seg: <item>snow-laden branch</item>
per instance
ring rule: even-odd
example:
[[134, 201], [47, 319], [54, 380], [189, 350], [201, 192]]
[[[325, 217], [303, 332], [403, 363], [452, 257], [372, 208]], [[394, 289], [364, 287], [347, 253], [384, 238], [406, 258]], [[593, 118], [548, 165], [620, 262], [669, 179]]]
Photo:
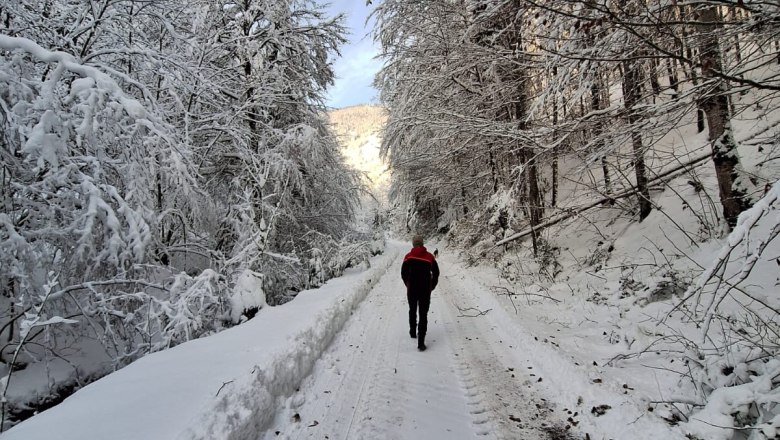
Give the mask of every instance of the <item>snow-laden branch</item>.
[[[716, 315], [718, 307], [734, 289], [747, 279], [767, 247], [780, 233], [780, 181], [774, 184], [763, 198], [758, 201], [755, 205], [740, 215], [737, 226], [727, 237], [726, 242], [708, 267], [686, 291], [683, 298], [677, 308], [695, 296], [696, 307], [703, 302], [702, 298], [708, 285], [715, 281], [716, 287], [706, 300], [702, 311], [704, 323], [702, 333], [702, 344], [706, 340], [713, 319]], [[734, 253], [739, 247], [744, 247], [744, 255], [739, 256], [743, 260], [738, 271], [728, 270], [731, 275], [727, 275], [727, 268], [730, 264], [734, 264]], [[759, 223], [765, 219], [766, 223], [756, 238], [755, 230]]]
[[0, 48], [10, 51], [20, 50], [28, 53], [42, 62], [61, 65], [66, 70], [85, 78], [91, 78], [99, 88], [108, 91], [121, 102], [127, 114], [136, 119], [144, 119], [149, 117], [143, 105], [135, 99], [127, 96], [121, 88], [110, 76], [94, 67], [82, 64], [72, 55], [64, 52], [46, 50], [30, 39], [0, 34]]

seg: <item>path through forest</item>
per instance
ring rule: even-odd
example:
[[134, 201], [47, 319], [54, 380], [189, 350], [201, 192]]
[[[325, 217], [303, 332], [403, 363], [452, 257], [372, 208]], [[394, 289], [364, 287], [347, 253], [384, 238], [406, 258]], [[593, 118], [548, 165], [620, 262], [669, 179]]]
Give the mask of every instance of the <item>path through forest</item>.
[[459, 281], [463, 268], [454, 256], [445, 256], [439, 260], [443, 275], [432, 297], [426, 352], [419, 352], [408, 334], [406, 301], [400, 276], [401, 253], [353, 315], [296, 394], [292, 396], [265, 435], [265, 439], [418, 439], [539, 439], [564, 438], [566, 421], [553, 419], [554, 409], [533, 389], [540, 380], [526, 364], [530, 355], [503, 338], [499, 327], [493, 323], [490, 312], [479, 316], [478, 295], [491, 293], [467, 291]]

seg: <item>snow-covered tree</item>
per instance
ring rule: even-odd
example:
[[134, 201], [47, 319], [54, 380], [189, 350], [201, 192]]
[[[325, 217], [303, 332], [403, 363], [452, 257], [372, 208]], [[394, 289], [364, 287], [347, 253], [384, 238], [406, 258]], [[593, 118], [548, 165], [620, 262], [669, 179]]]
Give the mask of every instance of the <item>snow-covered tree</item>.
[[[743, 219], [739, 215], [763, 195], [771, 199], [777, 172], [746, 168], [742, 154], [753, 151], [736, 140], [750, 131], [738, 126], [742, 112], [756, 112], [761, 134], [750, 133], [749, 143], [773, 151], [762, 164], [776, 159], [776, 123], [772, 121], [780, 88], [777, 64], [777, 5], [764, 2], [723, 1], [681, 2], [672, 0], [610, 1], [469, 0], [464, 2], [385, 0], [376, 9], [378, 39], [386, 64], [376, 80], [390, 117], [382, 147], [394, 169], [393, 195], [408, 230], [443, 233], [481, 258], [530, 236], [540, 273], [563, 241], [548, 228], [587, 213], [624, 222], [666, 219], [669, 228], [680, 230], [693, 246], [734, 229], [728, 246], [691, 292], [697, 300], [684, 303], [697, 323], [708, 329], [721, 318], [730, 322], [705, 335], [708, 350], [728, 346], [737, 333], [750, 336], [750, 351], [777, 354], [774, 337], [755, 342], [761, 335], [776, 334], [776, 312], [745, 281], [765, 246], [778, 236], [771, 220], [777, 211], [766, 198]], [[702, 227], [688, 232], [661, 201], [675, 193], [688, 215], [696, 216]], [[701, 199], [695, 208], [668, 182], [684, 174]], [[592, 261], [602, 261], [611, 251], [610, 236], [599, 230], [600, 240]], [[741, 264], [728, 258], [737, 249], [744, 251], [743, 278], [724, 267]], [[721, 300], [743, 308], [737, 315], [717, 310]], [[709, 175], [704, 186], [693, 170], [704, 166]], [[672, 138], [696, 145], [663, 145]], [[678, 133], [708, 131], [695, 139]], [[565, 195], [558, 191], [561, 178], [568, 182]], [[761, 218], [762, 226], [744, 223]], [[753, 329], [740, 330], [750, 321]]]
[[146, 1], [19, 1], [0, 6], [0, 154], [2, 161], [0, 192], [0, 311], [1, 362], [5, 365], [3, 420], [14, 412], [15, 404], [4, 399], [15, 372], [27, 363], [65, 356], [60, 349], [92, 338], [102, 344], [115, 369], [143, 355], [217, 330], [247, 317], [268, 302], [280, 302], [316, 282], [321, 282], [368, 257], [368, 244], [356, 242], [350, 234], [360, 188], [356, 175], [343, 163], [335, 137], [327, 126], [322, 97], [334, 78], [330, 62], [344, 38], [341, 17], [328, 17], [310, 0], [228, 2], [160, 0]]

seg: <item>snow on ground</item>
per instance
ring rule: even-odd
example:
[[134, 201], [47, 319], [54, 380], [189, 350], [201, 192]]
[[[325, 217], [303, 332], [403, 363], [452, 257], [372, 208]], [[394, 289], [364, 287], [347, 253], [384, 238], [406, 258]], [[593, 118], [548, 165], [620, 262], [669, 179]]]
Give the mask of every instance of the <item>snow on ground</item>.
[[432, 298], [427, 352], [416, 351], [416, 341], [408, 337], [405, 297], [400, 279], [400, 261], [396, 262], [359, 308], [296, 394], [289, 398], [265, 435], [265, 440], [322, 438], [339, 439], [455, 439], [468, 438], [523, 439], [581, 438], [587, 433], [592, 439], [623, 438], [642, 439], [683, 438], [682, 434], [647, 411], [645, 406], [628, 396], [623, 386], [592, 381], [599, 373], [599, 367], [577, 365], [545, 340], [538, 339], [499, 305], [489, 287], [497, 274], [486, 269], [467, 268], [453, 255], [445, 255], [439, 260], [443, 276]]
[[[353, 439], [564, 439], [568, 438], [619, 439], [684, 438], [676, 428], [671, 428], [650, 412], [622, 386], [607, 378], [599, 382], [601, 367], [578, 364], [554, 345], [555, 334], [544, 337], [535, 320], [519, 321], [501, 306], [489, 286], [496, 281], [496, 273], [484, 268], [468, 268], [451, 253], [441, 257], [442, 278], [432, 300], [426, 351], [421, 353], [408, 335], [405, 293], [400, 278], [401, 256], [408, 245], [396, 242], [388, 246], [386, 255], [374, 259], [370, 269], [332, 280], [320, 289], [304, 292], [288, 304], [262, 309], [255, 318], [240, 326], [146, 357], [82, 389], [60, 405], [31, 418], [2, 435], [2, 439], [46, 440], [53, 439], [302, 439], [306, 438]], [[586, 347], [588, 341], [575, 342]]]
[[[601, 337], [588, 334], [587, 316], [580, 308], [558, 307], [558, 314], [546, 314], [547, 309], [530, 306], [534, 299], [518, 297], [514, 307], [505, 299], [490, 293], [488, 286], [500, 285], [496, 271], [483, 268], [479, 270], [460, 269], [457, 276], [459, 288], [471, 293], [473, 307], [482, 311], [490, 310], [487, 315], [494, 330], [493, 340], [512, 341], [515, 356], [522, 368], [534, 372], [540, 394], [552, 401], [567, 419], [571, 411], [579, 415], [573, 418], [580, 433], [587, 434], [593, 439], [628, 439], [685, 438], [680, 431], [668, 425], [649, 411], [646, 396], [635, 392], [636, 381], [646, 379], [647, 373], [633, 377], [630, 372], [624, 376], [601, 366], [605, 360]], [[560, 323], [573, 323], [569, 326], [559, 326]], [[512, 311], [516, 305], [517, 314]]]
[[397, 255], [397, 249], [388, 248], [386, 254], [372, 259], [370, 269], [351, 273], [330, 281], [321, 288], [300, 293], [294, 300], [282, 306], [263, 308], [252, 320], [209, 337], [187, 342], [171, 349], [146, 356], [132, 364], [85, 387], [59, 405], [21, 423], [0, 436], [3, 440], [132, 439], [196, 439], [255, 438], [272, 417], [279, 399], [292, 393], [346, 321], [354, 307], [360, 303]]

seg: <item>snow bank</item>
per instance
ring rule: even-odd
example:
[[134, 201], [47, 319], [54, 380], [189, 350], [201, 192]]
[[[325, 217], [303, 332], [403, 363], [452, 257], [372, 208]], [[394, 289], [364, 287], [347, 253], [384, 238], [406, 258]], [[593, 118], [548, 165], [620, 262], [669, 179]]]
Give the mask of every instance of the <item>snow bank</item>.
[[[768, 362], [765, 374], [752, 377], [755, 381], [735, 386], [716, 389], [708, 398], [707, 404], [703, 409], [692, 416], [688, 422], [684, 424], [685, 431], [697, 438], [713, 440], [732, 440], [735, 431], [739, 429], [734, 421], [736, 417], [744, 417], [755, 403], [772, 405], [780, 403], [780, 393], [772, 391], [772, 378], [780, 373], [780, 361], [775, 359]], [[774, 438], [780, 426], [780, 417], [774, 416], [768, 424], [761, 421], [755, 428], [762, 430], [766, 438]], [[771, 412], [765, 414], [772, 418]]]
[[255, 439], [273, 417], [279, 402], [294, 391], [356, 307], [378, 281], [400, 250], [389, 246], [385, 254], [373, 258], [369, 269], [331, 280], [320, 288], [302, 292], [292, 301], [281, 306], [262, 308], [252, 320], [209, 337], [191, 341], [167, 350], [146, 356], [131, 365], [84, 388], [57, 406], [25, 421], [2, 435], [2, 440], [133, 439]]

